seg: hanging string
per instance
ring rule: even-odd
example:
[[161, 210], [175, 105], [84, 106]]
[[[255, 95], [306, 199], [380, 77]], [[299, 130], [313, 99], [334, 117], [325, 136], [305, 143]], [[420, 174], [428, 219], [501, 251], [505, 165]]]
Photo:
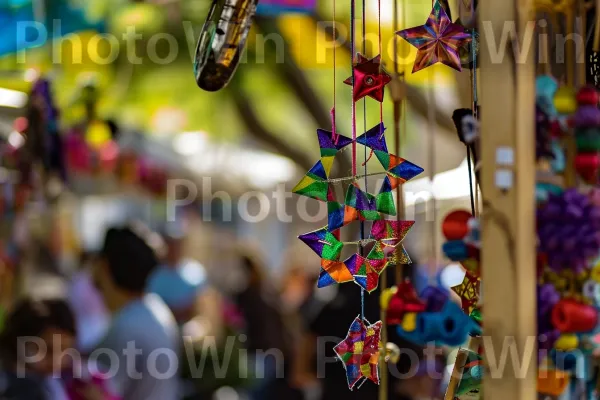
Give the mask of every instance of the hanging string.
[[429, 145], [429, 163], [431, 191], [432, 221], [430, 226], [431, 244], [431, 259], [429, 279], [431, 284], [433, 283], [437, 267], [438, 242], [437, 237], [437, 204], [434, 187], [434, 181], [436, 172], [435, 151], [435, 117], [434, 113], [435, 105], [435, 98], [434, 85], [435, 77], [430, 68], [429, 91], [429, 97], [431, 103], [428, 108]]
[[[366, 0], [362, 0], [362, 48], [363, 54], [367, 55], [366, 32]], [[368, 174], [367, 169], [367, 148], [368, 147], [364, 146], [364, 156], [365, 160], [364, 165], [364, 177], [365, 191], [369, 190], [368, 189], [367, 184], [367, 178]], [[363, 132], [367, 132], [367, 115], [366, 98], [363, 98]], [[365, 318], [364, 307], [364, 288], [361, 288], [361, 314], [363, 319]], [[364, 226], [364, 222], [360, 220], [360, 239], [364, 240], [365, 231]], [[360, 245], [360, 251], [362, 256], [364, 256], [364, 247]]]
[[[394, 126], [395, 148], [395, 152], [397, 156], [401, 156], [401, 151], [400, 122], [404, 123], [403, 113], [404, 101], [394, 99]], [[402, 185], [398, 185], [396, 189], [396, 198], [398, 206], [397, 221], [400, 221], [404, 215], [404, 203], [403, 198]], [[393, 61], [394, 75], [395, 79], [401, 79], [400, 77], [398, 65], [398, 42], [397, 37], [394, 33], [393, 42]], [[398, 9], [398, 0], [394, 0], [393, 5], [393, 32], [399, 32]], [[404, 279], [404, 266], [401, 264], [397, 264], [395, 272], [396, 271], [395, 280], [398, 285]], [[402, 0], [402, 6], [403, 26], [405, 26], [405, 12], [404, 8], [405, 4]], [[381, 12], [379, 0], [379, 15]], [[405, 126], [402, 127], [403, 131], [406, 130]], [[379, 23], [381, 22], [381, 18], [379, 16]], [[381, 35], [380, 37], [380, 47], [381, 45]]]
[[[352, 175], [356, 175], [357, 173], [356, 161], [357, 157], [356, 150], [356, 140], [357, 136], [356, 131], [356, 108], [355, 103], [352, 98], [352, 110], [351, 114], [352, 130], [352, 138], [353, 140], [351, 145], [352, 147]], [[350, 14], [351, 22], [351, 67], [354, 63], [355, 45], [355, 0], [351, 0], [351, 10]], [[352, 93], [354, 93], [355, 81], [355, 77], [354, 68], [352, 68]]]
[[470, 200], [471, 208], [471, 212], [474, 217], [476, 215], [475, 208], [475, 198], [473, 186], [472, 167], [471, 152], [471, 148], [469, 144], [467, 144], [467, 160], [469, 179]]
[[[381, 23], [381, 0], [378, 0], [378, 54], [379, 54], [381, 58], [381, 62], [383, 62], [382, 47]], [[380, 108], [380, 123], [383, 123], [383, 102], [379, 102]], [[383, 137], [383, 127], [380, 136], [380, 141]], [[380, 70], [382, 67], [380, 62], [380, 64]], [[382, 126], [384, 125], [379, 125]]]
[[[384, 351], [384, 357], [380, 359], [380, 377], [379, 400], [387, 400], [388, 396], [388, 373], [387, 364], [385, 360], [385, 351], [387, 344], [388, 338], [386, 322], [386, 311], [382, 308], [380, 312], [381, 319], [384, 323], [384, 327], [381, 331], [381, 341]], [[381, 0], [378, 0], [378, 52], [382, 60], [383, 59], [382, 50], [381, 24]], [[385, 269], [381, 275], [381, 285], [383, 291], [388, 288], [387, 272]], [[380, 103], [380, 126], [382, 126], [383, 118], [383, 103]], [[383, 138], [383, 128], [379, 138]], [[393, 8], [397, 7], [395, 3]], [[367, 1], [363, 0], [363, 4]], [[397, 0], [393, 1], [396, 3]]]
[[[331, 110], [332, 128], [332, 136], [335, 144], [337, 144], [339, 139], [339, 135], [337, 134], [336, 125], [335, 108], [336, 110], [336, 47], [338, 46], [334, 46], [333, 49], [333, 106]], [[336, 17], [336, 0], [333, 0], [333, 14], [332, 18], [333, 40], [337, 42]]]
[[[475, 28], [473, 27], [471, 34], [471, 56], [472, 60], [471, 79], [471, 84], [472, 90], [471, 94], [472, 100], [472, 113], [474, 118], [477, 119], [478, 107], [477, 80], [477, 53], [476, 51], [477, 45]], [[477, 178], [473, 178], [473, 156], [475, 152], [474, 144], [467, 143], [467, 158], [469, 178], [470, 195], [472, 216], [477, 216], [477, 199], [476, 199], [478, 187]], [[475, 15], [474, 0], [471, 0], [471, 17], [474, 21]]]
[[[351, 0], [351, 53], [352, 80], [352, 93], [354, 93], [355, 83], [354, 60], [354, 56], [356, 52], [355, 33], [356, 33], [355, 20], [356, 11], [355, 10], [355, 0]], [[357, 175], [357, 161], [356, 142], [357, 136], [356, 113], [356, 105], [352, 96], [352, 111], [351, 115], [352, 125], [352, 174], [353, 176]], [[361, 288], [361, 320], [365, 320], [364, 311], [364, 289]], [[364, 235], [364, 221], [360, 221], [361, 240]], [[362, 255], [362, 245], [359, 249]]]

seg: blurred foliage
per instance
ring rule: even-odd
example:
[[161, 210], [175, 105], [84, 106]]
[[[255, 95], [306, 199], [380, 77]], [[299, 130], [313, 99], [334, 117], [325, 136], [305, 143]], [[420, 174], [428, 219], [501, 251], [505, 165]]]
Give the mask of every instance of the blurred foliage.
[[[84, 5], [91, 16], [106, 20], [111, 40], [87, 32], [71, 35], [51, 45], [0, 59], [0, 87], [26, 91], [29, 85], [17, 72], [33, 68], [53, 76], [59, 105], [63, 108], [63, 123], [70, 124], [82, 118], [84, 112], [75, 102], [81, 83], [94, 78], [102, 93], [99, 105], [99, 113], [155, 134], [168, 134], [192, 130], [206, 131], [218, 140], [235, 141], [244, 135], [244, 126], [237, 115], [232, 98], [241, 89], [254, 100], [254, 107], [261, 120], [270, 130], [291, 140], [308, 150], [314, 150], [316, 123], [275, 71], [275, 63], [282, 61], [264, 45], [264, 39], [254, 29], [249, 40], [249, 51], [234, 78], [235, 85], [216, 93], [206, 93], [196, 87], [192, 70], [192, 60], [198, 35], [210, 4], [209, 0], [183, 0], [162, 5], [118, 0], [71, 0]], [[297, 64], [302, 67], [311, 85], [328, 108], [333, 104], [333, 51], [326, 47], [331, 44], [312, 18], [304, 15], [287, 15], [279, 18], [279, 26], [285, 40], [275, 38], [276, 47], [286, 43]], [[341, 48], [336, 51], [336, 75], [337, 121], [340, 132], [350, 136], [350, 89], [342, 82], [350, 73], [350, 52]], [[408, 44], [399, 42], [400, 55], [407, 59], [400, 66], [400, 71], [407, 67], [407, 81], [420, 86], [436, 74], [436, 84], [452, 84], [452, 76], [448, 69], [435, 67], [424, 73], [410, 74], [414, 53]], [[392, 0], [382, 0], [382, 50], [387, 71], [392, 71], [393, 32], [391, 23]], [[406, 15], [400, 17], [401, 26], [423, 25], [429, 13], [429, 2], [406, 2]], [[377, 30], [377, 2], [368, 2], [366, 27], [370, 54], [378, 53]], [[337, 2], [336, 17], [341, 34], [348, 36], [349, 2]], [[367, 102], [367, 127], [379, 122], [379, 106], [374, 102]], [[325, 18], [332, 18], [332, 1], [318, 1], [318, 11]], [[133, 46], [127, 46], [128, 41], [123, 35], [133, 27], [142, 38]], [[391, 102], [385, 101], [384, 105], [385, 125], [392, 126], [393, 111]], [[138, 64], [130, 63], [133, 53], [143, 61]], [[363, 107], [361, 102], [357, 107], [357, 116], [362, 119]], [[171, 59], [167, 56], [176, 48], [178, 53]], [[163, 37], [165, 32], [172, 37], [171, 41]], [[359, 31], [356, 43], [363, 42]], [[169, 60], [164, 63], [155, 60]]]

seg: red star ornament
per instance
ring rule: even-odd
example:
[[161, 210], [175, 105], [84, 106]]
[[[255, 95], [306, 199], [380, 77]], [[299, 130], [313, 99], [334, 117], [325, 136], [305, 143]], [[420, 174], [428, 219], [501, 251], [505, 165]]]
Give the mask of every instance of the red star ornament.
[[[358, 61], [353, 68], [354, 72], [353, 99], [355, 102], [367, 96], [371, 97], [379, 102], [383, 102], [384, 94], [384, 87], [391, 81], [391, 77], [381, 68], [381, 56], [379, 55], [370, 60], [359, 53], [357, 53]], [[352, 77], [348, 77], [343, 83], [352, 86]]]

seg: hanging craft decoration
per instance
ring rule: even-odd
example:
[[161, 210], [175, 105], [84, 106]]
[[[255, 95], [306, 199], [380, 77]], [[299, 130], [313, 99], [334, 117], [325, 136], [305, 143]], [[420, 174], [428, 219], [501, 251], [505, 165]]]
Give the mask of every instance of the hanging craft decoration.
[[[383, 214], [396, 215], [392, 191], [398, 185], [411, 179], [421, 173], [423, 169], [404, 159], [389, 153], [384, 136], [385, 128], [382, 122], [354, 140], [319, 128], [317, 132], [320, 148], [321, 158], [291, 191], [295, 193], [326, 202], [328, 206], [328, 225], [318, 230], [298, 236], [321, 257], [321, 271], [318, 281], [318, 287], [324, 287], [338, 283], [354, 282], [370, 293], [378, 287], [379, 276], [390, 263], [410, 263], [410, 258], [402, 246], [397, 258], [393, 253], [413, 225], [414, 221], [393, 221], [384, 219]], [[361, 189], [356, 179], [349, 184], [343, 204], [336, 201], [333, 184], [354, 179], [339, 178], [335, 179], [329, 178], [334, 160], [337, 154], [352, 143], [361, 144], [372, 150], [386, 171], [380, 191], [376, 196]], [[340, 255], [344, 244], [338, 240], [339, 229], [354, 221], [366, 221], [374, 221], [369, 240], [375, 244], [366, 257], [357, 253], [342, 261]]]
[[471, 40], [471, 35], [465, 31], [464, 27], [451, 21], [440, 2], [436, 0], [431, 13], [428, 19], [424, 25], [403, 30], [396, 33], [412, 45], [417, 48], [417, 57], [412, 72], [414, 73], [426, 68], [437, 63], [442, 63], [458, 71], [462, 71], [459, 49]]
[[577, 95], [577, 99], [579, 106], [574, 116], [573, 121], [577, 152], [575, 160], [575, 168], [579, 176], [587, 183], [592, 185], [599, 183], [600, 171], [600, 110], [598, 107], [599, 96], [597, 90], [592, 86], [588, 86], [580, 89]]
[[363, 381], [367, 379], [379, 385], [379, 348], [382, 325], [381, 320], [371, 325], [365, 320], [358, 316], [351, 325], [346, 338], [333, 348], [338, 358], [343, 362], [347, 377], [348, 385], [351, 390], [353, 389]]
[[[347, 373], [348, 385], [351, 390], [367, 380], [379, 385], [379, 347], [382, 325], [381, 320], [371, 325], [364, 315], [364, 295], [378, 289], [381, 273], [390, 265], [401, 263], [410, 263], [410, 258], [401, 243], [415, 221], [388, 220], [385, 216], [395, 216], [397, 212], [392, 191], [402, 184], [423, 172], [422, 168], [388, 151], [383, 120], [384, 87], [392, 80], [382, 67], [380, 54], [370, 59], [358, 53], [356, 59], [352, 59], [352, 76], [343, 82], [352, 87], [352, 138], [341, 135], [336, 131], [335, 114], [335, 66], [334, 73], [334, 105], [332, 111], [332, 131], [317, 130], [321, 157], [293, 189], [294, 193], [327, 203], [328, 222], [325, 227], [299, 236], [321, 259], [321, 269], [317, 284], [319, 288], [341, 283], [352, 282], [359, 286], [363, 306], [360, 314], [351, 325], [347, 338], [335, 347], [335, 352], [343, 363]], [[367, 113], [366, 102], [368, 97], [380, 103], [380, 122], [369, 130], [365, 124], [363, 134], [357, 135], [356, 112], [356, 102], [363, 99], [365, 119]], [[352, 175], [347, 177], [331, 178], [331, 171], [336, 155], [350, 146], [352, 152]], [[360, 222], [360, 241], [342, 242], [340, 229], [356, 221]], [[383, 175], [381, 186], [376, 193], [368, 193], [367, 177], [372, 175]], [[367, 173], [367, 167], [373, 153], [385, 170], [381, 173]], [[351, 2], [351, 53], [355, 55], [355, 3]], [[357, 169], [357, 145], [364, 146], [364, 174], [359, 175]], [[338, 200], [334, 189], [337, 184], [347, 184], [344, 201]], [[356, 246], [358, 250], [344, 260], [340, 260], [343, 246]], [[365, 237], [364, 221], [373, 221], [369, 238]], [[363, 13], [363, 37], [366, 37], [365, 11]], [[379, 32], [379, 53], [381, 53], [381, 32]], [[335, 25], [335, 0], [333, 5]], [[362, 46], [366, 52], [366, 41]], [[420, 301], [414, 299], [415, 306]], [[335, 48], [333, 55], [335, 64]]]
[[381, 56], [379, 55], [370, 60], [359, 53], [357, 55], [358, 61], [353, 67], [354, 75], [346, 79], [344, 83], [353, 87], [353, 100], [356, 102], [365, 97], [368, 96], [382, 103], [384, 96], [384, 87], [391, 81], [391, 77], [381, 68]]

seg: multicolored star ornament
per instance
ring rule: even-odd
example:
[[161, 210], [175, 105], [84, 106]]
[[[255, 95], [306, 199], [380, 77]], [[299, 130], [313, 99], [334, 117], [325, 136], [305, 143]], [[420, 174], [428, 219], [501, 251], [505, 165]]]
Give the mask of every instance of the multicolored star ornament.
[[459, 49], [471, 40], [471, 35], [465, 31], [464, 27], [451, 21], [440, 2], [436, 0], [430, 16], [424, 25], [403, 30], [396, 33], [417, 48], [417, 57], [412, 72], [414, 73], [437, 63], [442, 63], [458, 71], [462, 71]]
[[[359, 53], [357, 55], [358, 61], [353, 67], [354, 75], [346, 79], [343, 83], [353, 86], [353, 100], [356, 102], [364, 97], [368, 96], [380, 102], [383, 102], [384, 94], [384, 87], [391, 81], [391, 77], [385, 72], [381, 66], [381, 57], [379, 54], [371, 60]], [[353, 78], [354, 76], [354, 86], [353, 83]]]
[[379, 347], [381, 336], [382, 322], [379, 321], [372, 325], [367, 321], [360, 318], [356, 317], [351, 326], [345, 339], [334, 347], [334, 350], [339, 359], [343, 362], [347, 377], [348, 385], [351, 391], [360, 383], [366, 380], [370, 380], [376, 384], [379, 384]]
[[338, 152], [352, 142], [352, 139], [345, 136], [321, 129], [317, 129], [317, 135], [319, 143], [321, 159], [313, 166], [296, 186], [292, 190], [292, 192], [326, 202], [333, 197], [333, 192], [328, 181], [334, 159]]

